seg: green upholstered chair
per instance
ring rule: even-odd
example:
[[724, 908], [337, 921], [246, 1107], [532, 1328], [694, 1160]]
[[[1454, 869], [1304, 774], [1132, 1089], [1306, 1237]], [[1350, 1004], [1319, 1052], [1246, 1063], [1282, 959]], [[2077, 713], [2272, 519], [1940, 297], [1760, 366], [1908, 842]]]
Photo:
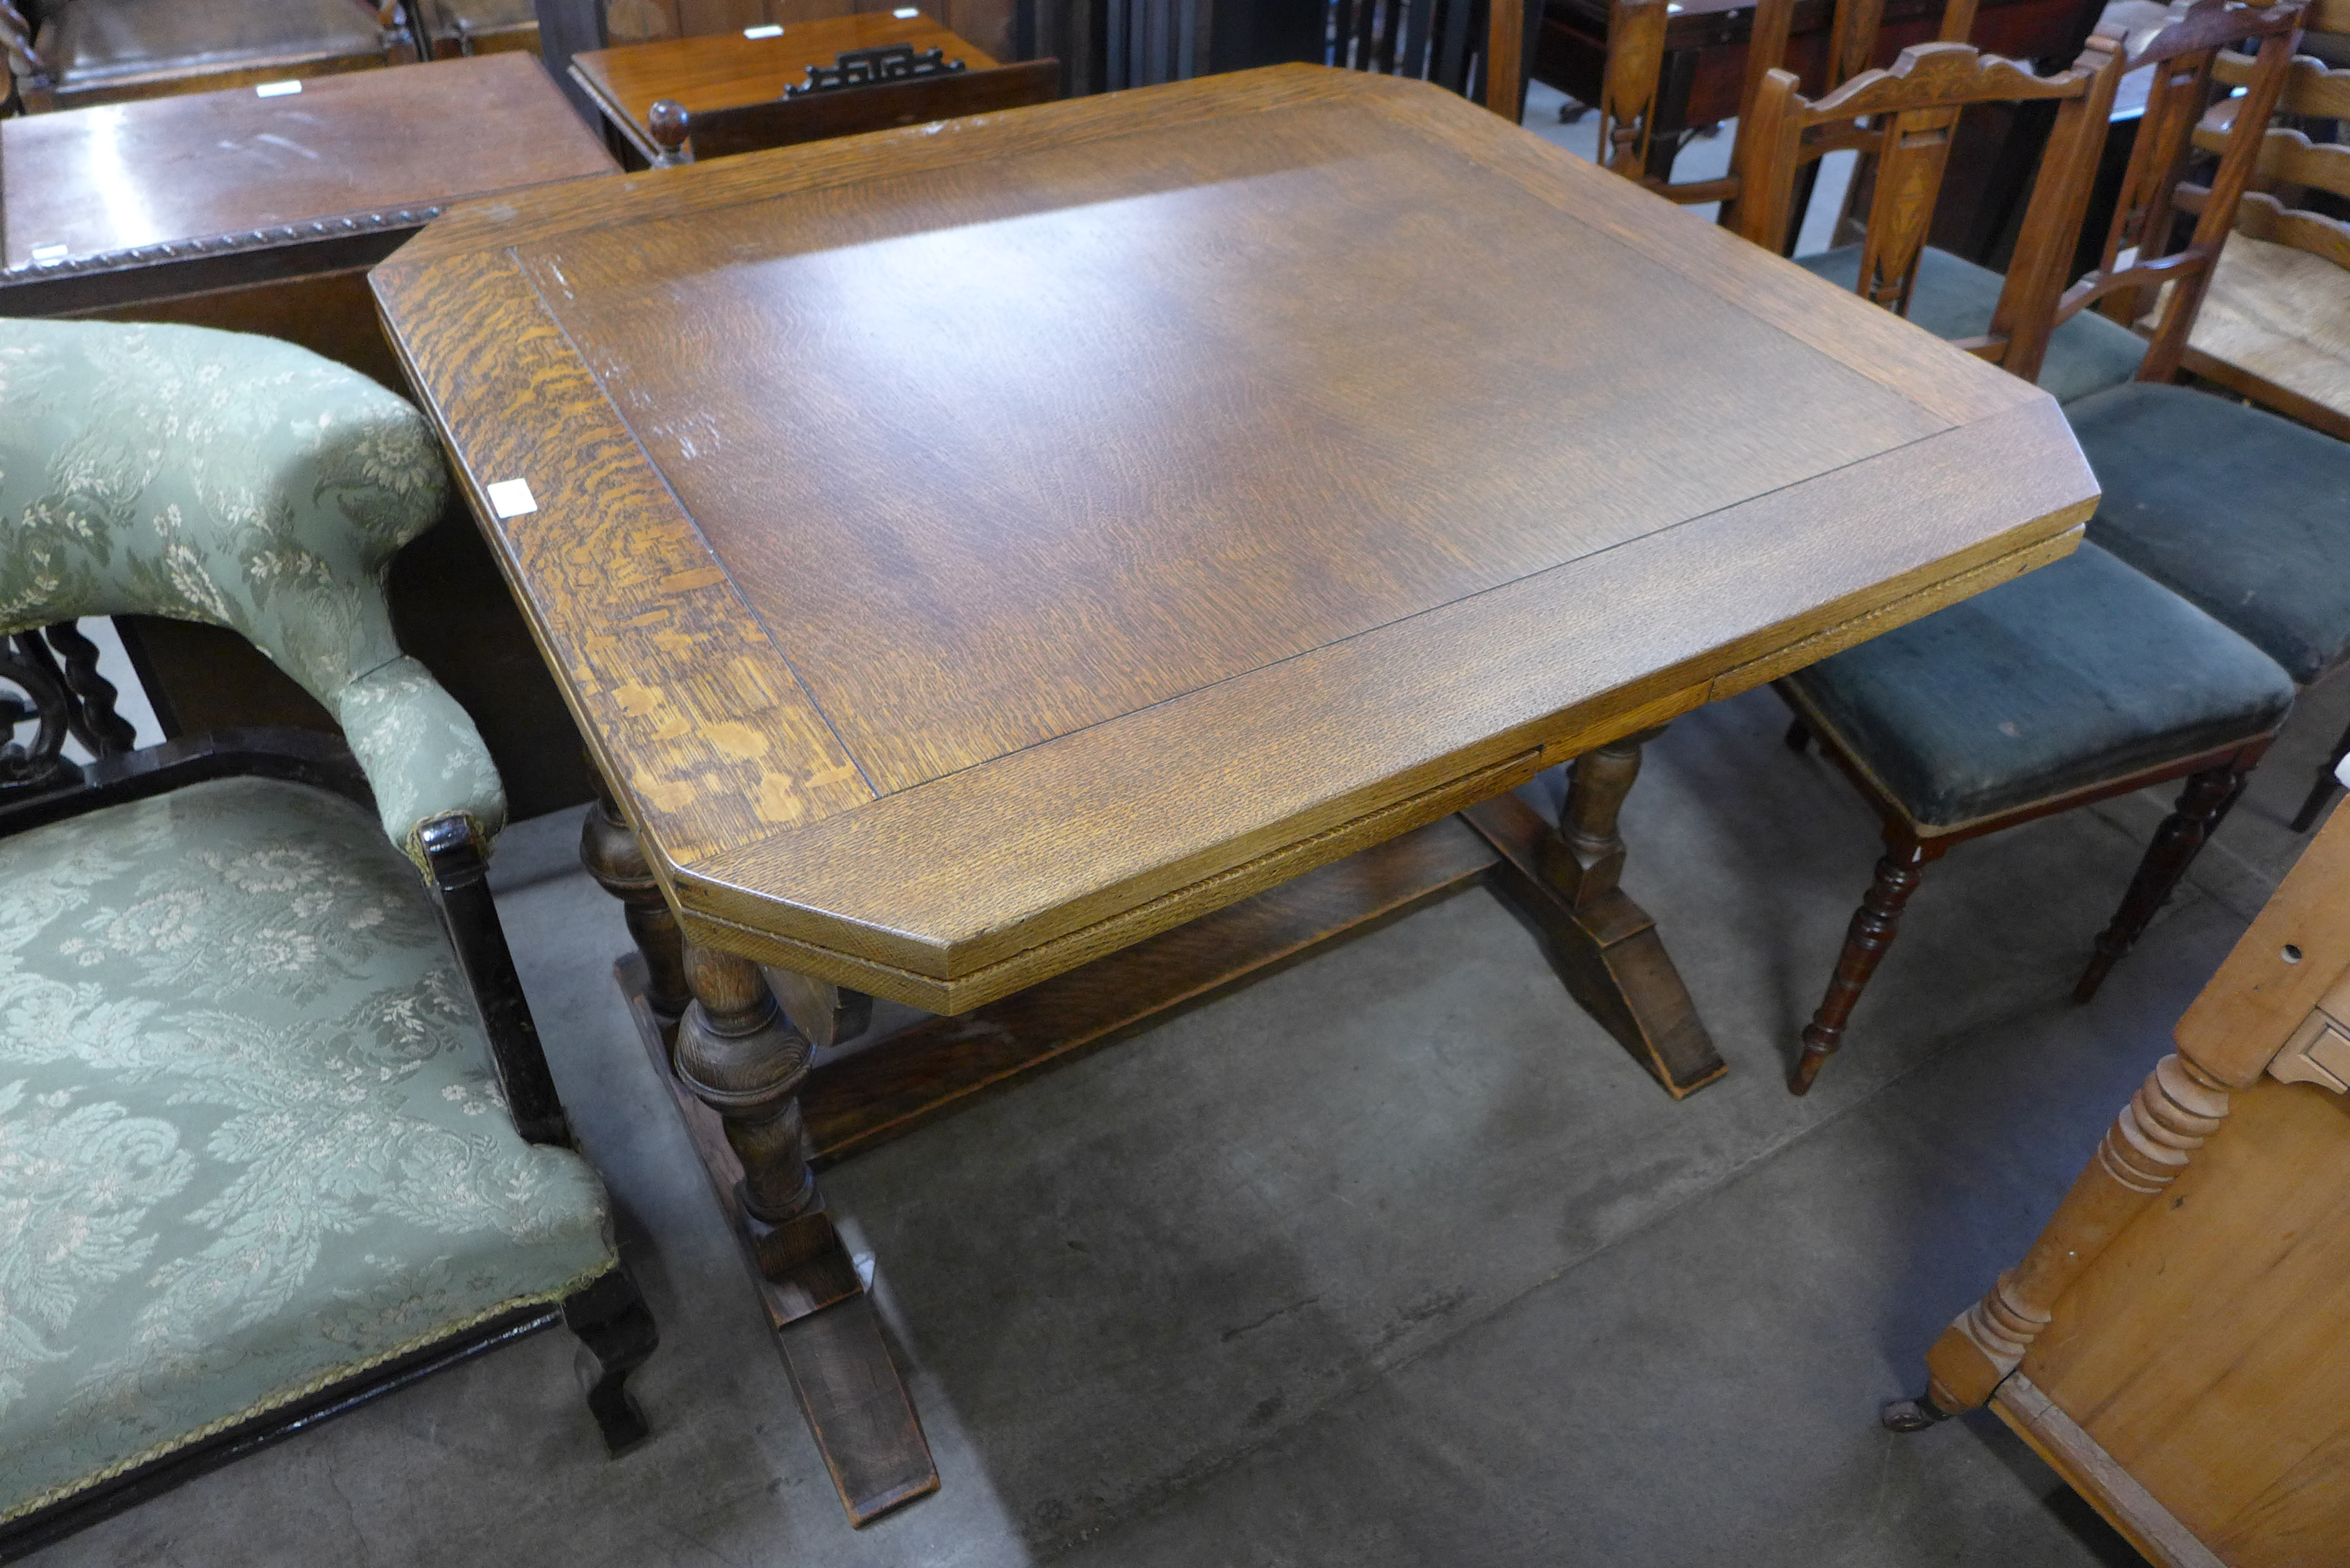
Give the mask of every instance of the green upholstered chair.
[[[1786, 676], [1777, 686], [1797, 717], [1788, 739], [1800, 751], [1815, 737], [1879, 812], [1886, 847], [1790, 1077], [1799, 1095], [1842, 1041], [1854, 1006], [1890, 943], [1924, 867], [1968, 838], [2182, 775], [2189, 783], [2145, 857], [2075, 991], [2085, 1000], [2140, 934], [2231, 803], [2293, 702], [2293, 684], [2272, 659], [2207, 614], [2090, 544], [2076, 553]], [[1813, 105], [1800, 99], [1793, 76], [1773, 72], [1757, 102], [1743, 207], [1754, 237], [1768, 244], [1792, 191], [1797, 140], [1810, 129], [1870, 117], [1882, 178], [1931, 194], [1940, 168], [1909, 162], [1958, 104], [2030, 96], [2055, 99], [2057, 118], [2018, 244], [2017, 275], [2004, 287], [2002, 332], [1982, 348], [2022, 375], [2035, 371], [2059, 303], [2050, 259], [2071, 254], [2120, 60], [2106, 54], [2036, 86], [2002, 63], [1986, 64], [1962, 45], [1913, 47], [1888, 71], [1866, 73]], [[1887, 202], [1872, 212], [1871, 246], [1883, 259], [1876, 298], [1893, 305], [1924, 240], [1912, 208]]]
[[[192, 327], [0, 319], [0, 679], [23, 695], [0, 701], [0, 1554], [21, 1551], [425, 1370], [562, 1320], [579, 1334], [590, 1408], [616, 1449], [645, 1432], [622, 1380], [653, 1348], [653, 1325], [617, 1258], [605, 1192], [571, 1141], [484, 880], [486, 851], [505, 814], [500, 784], [471, 721], [393, 639], [380, 582], [391, 554], [437, 518], [448, 484], [431, 433], [412, 407], [367, 379], [286, 343]], [[133, 751], [75, 618], [129, 612], [207, 621], [243, 633], [336, 715], [345, 738], [254, 731]], [[83, 765], [61, 755], [69, 735], [98, 755]]]

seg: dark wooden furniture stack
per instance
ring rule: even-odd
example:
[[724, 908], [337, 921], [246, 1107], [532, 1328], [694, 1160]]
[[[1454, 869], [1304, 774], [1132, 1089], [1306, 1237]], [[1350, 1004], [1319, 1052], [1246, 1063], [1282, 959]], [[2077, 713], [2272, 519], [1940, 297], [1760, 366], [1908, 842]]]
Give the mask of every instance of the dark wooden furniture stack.
[[[1911, 44], [1937, 40], [1970, 42], [1987, 52], [2060, 69], [2076, 56], [2095, 26], [2104, 0], [1981, 0], [1976, 6], [1947, 6], [1942, 0], [1884, 0], [1881, 5], [1794, 0], [1784, 43], [1769, 64], [1794, 69], [1807, 94], [1817, 97], [1863, 66], [1883, 67]], [[1632, 79], [1653, 78], [1654, 90], [1617, 90], [1619, 123], [1637, 124], [1649, 177], [1669, 182], [1678, 153], [1698, 131], [1737, 117], [1752, 88], [1750, 39], [1759, 16], [1769, 25], [1775, 7], [1748, 0], [1675, 0], [1667, 14], [1657, 62]], [[2045, 133], [2044, 119], [1967, 126], [1970, 147], [1954, 172], [1952, 195], [1937, 216], [1936, 244], [1980, 260], [2008, 233]], [[1533, 76], [1583, 104], [1598, 106], [1607, 96], [1612, 0], [1529, 0], [1538, 13], [1531, 66]], [[1956, 26], [1956, 14], [1971, 9], [1963, 32]]]
[[1929, 1393], [1887, 1407], [1887, 1425], [1908, 1432], [1986, 1403], [2158, 1568], [2298, 1568], [2340, 1561], [2350, 1532], [2350, 1361], [2343, 1349], [2350, 1324], [2350, 821], [2337, 815], [2318, 836], [2175, 1030], [2175, 1044], [2118, 1116], [2026, 1256], [1942, 1334], [1929, 1354]]
[[[1626, 893], [1616, 816], [1648, 734], [1690, 707], [1752, 686], [2073, 550], [2095, 492], [2051, 400], [1446, 92], [1364, 73], [1288, 67], [689, 167], [662, 179], [527, 193], [447, 217], [373, 275], [382, 309], [611, 789], [586, 846], [643, 947], [624, 969], [650, 1053], [668, 1070], [745, 1249], [851, 1515], [863, 1519], [936, 1483], [801, 1148], [834, 1158], [1196, 998], [1471, 881], [1493, 879], [1547, 935], [1571, 992], [1674, 1094], [1722, 1071], [1649, 920]], [[818, 1067], [813, 1049], [854, 1031], [869, 994], [950, 1014]], [[1561, 833], [1508, 793], [1544, 766], [1578, 756]], [[1693, 387], [1678, 367], [1699, 356], [1726, 370]]]
[[[310, 79], [299, 94], [257, 97], [250, 87], [0, 120], [0, 315], [173, 321], [286, 337], [401, 389], [406, 379], [377, 322], [365, 272], [459, 199], [614, 171], [617, 166], [530, 57], [511, 53]], [[392, 592], [397, 624], [410, 646], [480, 720], [523, 815], [585, 800], [590, 793], [574, 734], [528, 636], [467, 520], [455, 514], [397, 560]], [[328, 724], [315, 704], [239, 639], [192, 624], [140, 622], [128, 631], [159, 714], [172, 735], [254, 724]]]

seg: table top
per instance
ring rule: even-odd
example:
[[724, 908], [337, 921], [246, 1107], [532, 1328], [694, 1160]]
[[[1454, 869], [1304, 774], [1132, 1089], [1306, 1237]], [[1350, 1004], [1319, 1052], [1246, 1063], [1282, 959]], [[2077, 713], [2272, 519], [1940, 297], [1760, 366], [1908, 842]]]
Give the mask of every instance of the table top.
[[616, 164], [532, 56], [504, 53], [303, 79], [299, 91], [260, 96], [250, 87], [106, 105], [0, 120], [0, 270], [83, 271], [134, 250], [188, 242], [254, 240], [273, 230], [332, 222], [344, 230], [378, 224], [395, 213], [543, 182], [614, 171]]
[[804, 81], [808, 65], [831, 65], [841, 52], [904, 43], [923, 50], [936, 47], [974, 70], [994, 67], [998, 61], [925, 14], [903, 18], [886, 13], [865, 13], [787, 24], [775, 36], [753, 38], [735, 31], [579, 53], [572, 60], [571, 71], [612, 121], [652, 157], [648, 125], [650, 104], [663, 98], [676, 99], [690, 114], [768, 101]]
[[[2031, 386], [1455, 97], [1421, 84], [1292, 65], [536, 192], [452, 213], [371, 275], [384, 317], [581, 724], [691, 935], [933, 1011], [959, 1012], [1499, 792], [1550, 763], [1763, 680], [2073, 549], [2097, 492], [2056, 405]], [[524, 480], [533, 509], [496, 518], [490, 486]]]

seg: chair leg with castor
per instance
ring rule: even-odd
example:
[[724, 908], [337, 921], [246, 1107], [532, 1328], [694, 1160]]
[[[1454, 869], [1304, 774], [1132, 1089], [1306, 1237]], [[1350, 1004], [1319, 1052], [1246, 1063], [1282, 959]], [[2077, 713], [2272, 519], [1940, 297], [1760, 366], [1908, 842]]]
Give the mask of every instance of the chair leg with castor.
[[2234, 763], [2191, 774], [2171, 814], [2157, 832], [2110, 926], [2096, 939], [2095, 953], [2075, 987], [2074, 1001], [2085, 1003], [2092, 999], [2113, 967], [2132, 948], [2241, 794], [2250, 764]]
[[580, 1343], [575, 1366], [609, 1454], [617, 1456], [642, 1441], [650, 1430], [632, 1394], [625, 1386], [626, 1379], [650, 1356], [660, 1341], [656, 1324], [626, 1269], [617, 1266], [561, 1303], [567, 1324]]
[[1950, 1413], [1939, 1408], [1929, 1395], [1889, 1402], [1880, 1409], [1880, 1422], [1888, 1429], [1901, 1434], [1923, 1430], [1950, 1418]]
[[1822, 1003], [1802, 1034], [1803, 1051], [1789, 1078], [1790, 1091], [1798, 1096], [1807, 1093], [1823, 1064], [1838, 1047], [1854, 1006], [1897, 934], [1902, 909], [1918, 885], [1924, 865], [1933, 857], [1923, 844], [1893, 842], [1877, 867], [1874, 880], [1852, 920], [1845, 944]]
[[2320, 769], [2303, 804], [2291, 823], [2292, 832], [2307, 833], [2341, 787], [2334, 773], [2346, 756], [2350, 756], [2350, 731], [2346, 731], [2331, 750], [2328, 760]]

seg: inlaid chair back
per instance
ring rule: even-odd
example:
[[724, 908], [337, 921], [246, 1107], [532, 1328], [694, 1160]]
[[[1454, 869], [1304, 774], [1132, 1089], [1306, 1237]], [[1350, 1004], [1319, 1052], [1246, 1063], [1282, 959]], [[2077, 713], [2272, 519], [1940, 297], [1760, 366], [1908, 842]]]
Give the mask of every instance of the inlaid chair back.
[[1939, 42], [1908, 48], [1889, 69], [1866, 72], [1816, 100], [1804, 100], [1791, 72], [1768, 72], [1741, 135], [1747, 187], [1737, 222], [1743, 237], [1776, 251], [1784, 244], [1799, 167], [1823, 145], [1854, 147], [1877, 160], [1859, 261], [1856, 290], [1872, 302], [1907, 315], [1958, 119], [1965, 108], [1980, 103], [2054, 101], [2058, 111], [1991, 329], [1959, 345], [2031, 380], [2037, 374], [2068, 258], [2079, 229], [2120, 71], [2115, 56], [2095, 50], [2067, 72], [2043, 78], [2011, 61], [1960, 43]]
[[[2301, 25], [2301, 4], [2258, 6], [2231, 0], [2199, 0], [2178, 19], [2126, 57], [2123, 72], [2151, 71], [2145, 109], [2095, 270], [2063, 293], [2055, 324], [2093, 305], [2116, 321], [2133, 322], [2155, 307], [2159, 313], [2137, 379], [2166, 383], [2176, 375], [2213, 267], [2263, 152], [2263, 134], [2286, 81]], [[2258, 49], [2237, 75], [2243, 90], [2210, 185], [2192, 198], [2200, 213], [2186, 243], [2175, 244], [2179, 186], [2196, 151], [2194, 133], [2223, 84], [2214, 70], [2221, 52], [2249, 43]], [[2116, 47], [2100, 33], [2091, 48]]]
[[1529, 12], [1526, 0], [1332, 0], [1334, 63], [1343, 67], [1426, 80], [1477, 100], [1514, 122], [1519, 119]]
[[[1669, 0], [1616, 0], [1610, 9], [1607, 59], [1601, 104], [1599, 155], [1605, 166], [1682, 205], [1724, 202], [1720, 220], [1725, 227], [1738, 227], [1737, 204], [1743, 184], [1739, 145], [1733, 144], [1731, 170], [1721, 178], [1674, 182], [1649, 172], [1671, 5]], [[1885, 0], [1838, 0], [1831, 26], [1825, 90], [1831, 90], [1867, 67], [1877, 50]], [[1756, 0], [1737, 116], [1742, 128], [1750, 117], [1765, 76], [1785, 63], [1794, 9], [1794, 0]], [[1972, 27], [1977, 0], [1950, 0], [1942, 14], [1939, 39], [1963, 43]], [[1835, 149], [1806, 144], [1801, 156], [1807, 163]]]

